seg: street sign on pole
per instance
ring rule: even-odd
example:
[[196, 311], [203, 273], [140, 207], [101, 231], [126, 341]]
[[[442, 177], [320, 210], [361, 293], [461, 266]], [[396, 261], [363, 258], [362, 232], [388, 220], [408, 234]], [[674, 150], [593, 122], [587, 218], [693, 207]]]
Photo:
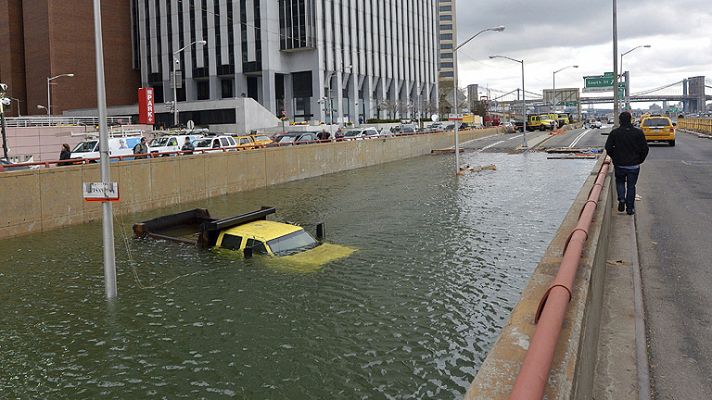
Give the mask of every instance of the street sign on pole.
[[451, 121], [462, 121], [464, 117], [463, 114], [449, 114], [448, 120]]

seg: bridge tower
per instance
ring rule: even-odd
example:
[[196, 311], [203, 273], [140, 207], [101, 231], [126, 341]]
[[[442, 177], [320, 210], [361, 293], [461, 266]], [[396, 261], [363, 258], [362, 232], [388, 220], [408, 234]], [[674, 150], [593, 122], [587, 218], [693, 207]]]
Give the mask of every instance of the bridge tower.
[[686, 80], [687, 84], [687, 91], [689, 106], [689, 112], [697, 113], [706, 111], [706, 99], [705, 76], [698, 76], [696, 77], [691, 77]]

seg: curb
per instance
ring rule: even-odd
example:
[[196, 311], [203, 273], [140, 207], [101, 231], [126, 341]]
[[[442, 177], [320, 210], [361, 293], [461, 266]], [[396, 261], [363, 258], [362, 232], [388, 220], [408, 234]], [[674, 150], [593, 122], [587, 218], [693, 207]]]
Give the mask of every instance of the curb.
[[645, 310], [643, 300], [641, 270], [639, 261], [636, 216], [633, 220], [631, 236], [633, 248], [637, 249], [632, 253], [633, 275], [634, 305], [635, 315], [636, 356], [639, 394], [639, 400], [651, 400], [649, 368], [647, 349], [647, 333], [645, 321]]

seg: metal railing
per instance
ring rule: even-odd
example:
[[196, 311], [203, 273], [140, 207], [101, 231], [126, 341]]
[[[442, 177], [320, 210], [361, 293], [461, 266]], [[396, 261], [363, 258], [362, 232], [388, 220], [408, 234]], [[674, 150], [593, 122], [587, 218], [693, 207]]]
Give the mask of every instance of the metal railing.
[[[12, 117], [6, 118], [6, 127], [29, 127], [74, 126], [98, 126], [98, 117], [77, 117], [51, 116], [24, 116], [20, 117]], [[108, 125], [129, 125], [133, 122], [130, 116], [117, 116], [115, 117], [108, 117]]]
[[611, 161], [604, 152], [604, 159], [595, 182], [579, 217], [578, 222], [567, 242], [557, 275], [542, 298], [535, 320], [537, 324], [536, 328], [510, 396], [510, 400], [542, 400], [544, 394], [556, 348], [569, 303], [573, 295], [574, 282], [584, 249], [585, 243], [589, 237], [589, 232], [608, 174]]

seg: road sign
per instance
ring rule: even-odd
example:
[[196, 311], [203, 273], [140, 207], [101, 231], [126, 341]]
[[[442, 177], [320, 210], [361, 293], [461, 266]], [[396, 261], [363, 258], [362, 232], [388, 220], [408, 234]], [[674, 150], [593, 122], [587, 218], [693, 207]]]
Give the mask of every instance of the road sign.
[[97, 182], [92, 183], [83, 183], [83, 196], [86, 202], [114, 202], [119, 201], [119, 192], [118, 183], [114, 182], [109, 183]]
[[449, 114], [448, 120], [451, 121], [462, 121], [463, 119], [463, 115], [461, 114]]
[[187, 129], [192, 131], [193, 130], [195, 129], [195, 124], [193, 120], [189, 120], [186, 125]]

